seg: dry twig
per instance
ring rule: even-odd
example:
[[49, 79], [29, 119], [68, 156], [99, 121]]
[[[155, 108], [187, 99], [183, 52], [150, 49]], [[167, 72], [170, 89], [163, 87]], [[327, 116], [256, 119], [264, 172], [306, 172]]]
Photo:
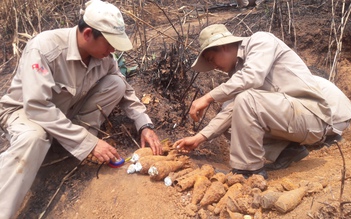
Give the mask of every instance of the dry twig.
[[[175, 42], [179, 42], [180, 41], [174, 38], [175, 37], [169, 36], [170, 35], [164, 33], [164, 32], [159, 30], [153, 26], [146, 22], [142, 20], [130, 12], [122, 9], [121, 11], [127, 15], [133, 18], [134, 19], [138, 20], [138, 21], [143, 23], [151, 28], [160, 34], [169, 38], [175, 41]], [[197, 50], [193, 48], [188, 45], [187, 48], [191, 49], [192, 50], [197, 51]]]
[[88, 123], [81, 120], [79, 120], [77, 121], [84, 125], [88, 126], [88, 127], [93, 129], [105, 135], [106, 136], [101, 139], [107, 139], [111, 137], [109, 133], [105, 132], [100, 129], [93, 126]]
[[44, 167], [52, 165], [58, 163], [67, 159], [73, 156], [69, 155], [64, 157], [53, 161], [45, 164], [42, 164], [41, 167]]
[[140, 146], [130, 133], [126, 127], [122, 124], [121, 126], [122, 128], [127, 134], [131, 139], [135, 145], [139, 148], [140, 148]]
[[342, 160], [343, 167], [341, 171], [341, 186], [340, 191], [339, 202], [340, 218], [342, 217], [343, 213], [343, 207], [345, 203], [350, 203], [348, 202], [342, 202], [342, 198], [344, 190], [346, 174], [346, 165], [344, 155], [340, 146], [337, 141], [334, 141], [334, 142], [337, 146], [339, 150]]
[[351, 11], [351, 3], [349, 6], [347, 10], [345, 12], [345, 8], [346, 2], [345, 0], [343, 2], [342, 8], [340, 25], [336, 28], [335, 23], [335, 8], [337, 4], [337, 2], [334, 6], [334, 0], [332, 0], [332, 23], [331, 25], [337, 48], [334, 57], [332, 66], [330, 71], [329, 78], [330, 81], [334, 82], [336, 74], [337, 74], [337, 65], [340, 58], [341, 53], [342, 49], [342, 43], [345, 26], [349, 18]]
[[272, 8], [272, 14], [270, 23], [269, 32], [273, 31], [272, 30], [272, 26], [274, 19], [274, 17], [276, 9], [276, 0], [274, 0]]
[[278, 10], [279, 10], [280, 24], [281, 30], [282, 40], [285, 41], [284, 30], [283, 24], [283, 20], [281, 8], [279, 5]]

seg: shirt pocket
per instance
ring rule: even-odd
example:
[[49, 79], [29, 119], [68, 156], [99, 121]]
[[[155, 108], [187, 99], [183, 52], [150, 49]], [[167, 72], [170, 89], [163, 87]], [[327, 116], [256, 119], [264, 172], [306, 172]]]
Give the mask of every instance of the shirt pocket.
[[62, 83], [56, 82], [55, 87], [54, 85], [53, 90], [58, 94], [64, 93], [68, 92], [69, 93], [73, 96], [75, 96], [76, 92], [76, 89], [66, 85]]
[[73, 100], [76, 93], [76, 89], [74, 88], [72, 88], [61, 83], [56, 82], [55, 86], [52, 88], [53, 92], [53, 96], [52, 101], [56, 106], [58, 108], [64, 113], [68, 112], [68, 111], [71, 106]]

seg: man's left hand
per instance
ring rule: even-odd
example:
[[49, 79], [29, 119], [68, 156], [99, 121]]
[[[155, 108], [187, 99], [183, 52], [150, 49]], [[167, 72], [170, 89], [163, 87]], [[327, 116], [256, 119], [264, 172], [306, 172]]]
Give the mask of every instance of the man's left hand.
[[162, 149], [162, 145], [158, 137], [155, 132], [152, 129], [146, 128], [142, 130], [141, 135], [141, 147], [144, 148], [146, 144], [147, 143], [148, 143], [152, 150], [154, 155], [162, 155], [163, 153]]

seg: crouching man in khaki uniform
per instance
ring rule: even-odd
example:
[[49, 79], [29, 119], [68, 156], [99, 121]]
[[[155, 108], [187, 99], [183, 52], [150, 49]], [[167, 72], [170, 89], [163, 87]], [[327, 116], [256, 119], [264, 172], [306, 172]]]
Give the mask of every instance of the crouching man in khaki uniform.
[[118, 65], [111, 55], [115, 50], [126, 51], [132, 49], [132, 45], [125, 32], [125, 24], [121, 13], [114, 5], [98, 0], [87, 2], [85, 11], [77, 26], [72, 28], [60, 29], [40, 33], [36, 37], [29, 41], [22, 55], [16, 74], [8, 91], [0, 100], [0, 118], [1, 126], [10, 141], [10, 147], [0, 155], [0, 218], [5, 219], [13, 217], [30, 187], [54, 138], [75, 157], [82, 161], [90, 152], [100, 160], [107, 162], [118, 156], [117, 150], [106, 142], [96, 137], [98, 128], [104, 121], [104, 116], [96, 106], [101, 106], [105, 114], [109, 114], [117, 104], [125, 111], [128, 117], [134, 120], [136, 128], [141, 132], [141, 145], [149, 144], [155, 154], [162, 154], [160, 141], [152, 129], [152, 122], [145, 112], [146, 108], [137, 98], [133, 89], [127, 82], [118, 69]]
[[[308, 155], [308, 150], [304, 145], [322, 144], [327, 138], [339, 136], [348, 127], [351, 116], [351, 102], [334, 84], [323, 78], [312, 75], [308, 68], [295, 52], [272, 34], [265, 32], [258, 32], [249, 37], [237, 37], [232, 35], [223, 24], [216, 24], [207, 27], [201, 31], [199, 38], [201, 49], [199, 56], [192, 66], [194, 70], [201, 72], [217, 69], [228, 73], [230, 77], [227, 82], [220, 85], [202, 97], [193, 102], [189, 112], [192, 119], [197, 122], [202, 117], [204, 110], [213, 101], [224, 102], [222, 111], [213, 118], [207, 126], [196, 135], [176, 141], [174, 145], [182, 150], [188, 151], [197, 147], [206, 140], [210, 140], [226, 132], [230, 127], [230, 164], [233, 173], [243, 174], [246, 178], [254, 174], [259, 174], [267, 178], [266, 169], [271, 170], [286, 168], [293, 162], [299, 161]], [[265, 158], [273, 162], [265, 165]]]

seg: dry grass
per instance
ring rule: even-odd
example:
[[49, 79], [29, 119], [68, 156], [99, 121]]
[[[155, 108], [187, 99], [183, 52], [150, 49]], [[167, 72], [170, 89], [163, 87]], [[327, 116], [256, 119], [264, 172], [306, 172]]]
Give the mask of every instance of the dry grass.
[[[127, 31], [135, 45], [134, 50], [126, 54], [133, 63], [137, 63], [141, 71], [149, 70], [158, 65], [156, 58], [161, 56], [160, 62], [165, 62], [161, 55], [169, 52], [175, 48], [179, 58], [173, 69], [168, 70], [174, 75], [182, 74], [189, 69], [189, 63], [183, 63], [184, 60], [192, 61], [189, 55], [196, 55], [196, 40], [199, 29], [209, 24], [209, 8], [227, 1], [215, 0], [194, 3], [177, 0], [173, 1], [165, 0], [159, 1], [137, 0], [107, 0], [119, 7], [123, 14], [127, 25]], [[225, 24], [234, 26], [235, 34], [243, 36], [249, 35], [259, 30], [280, 33], [280, 38], [286, 41], [291, 41], [290, 45], [295, 49], [299, 48], [296, 24], [296, 17], [306, 12], [296, 9], [297, 4], [304, 4], [306, 11], [312, 9], [317, 11], [325, 6], [331, 8], [331, 21], [329, 45], [325, 60], [330, 72], [330, 79], [334, 80], [337, 70], [337, 65], [342, 49], [343, 36], [346, 29], [350, 12], [350, 4], [345, 1], [332, 0], [326, 1], [318, 1], [314, 0], [298, 2], [291, 0], [273, 0], [273, 7], [264, 6], [263, 10], [240, 14], [225, 22]], [[0, 72], [10, 60], [11, 66], [15, 66], [27, 41], [32, 37], [45, 30], [75, 26], [79, 18], [79, 10], [87, 0], [72, 1], [66, 0], [2, 0], [0, 4], [0, 38], [2, 42], [0, 56]], [[177, 36], [166, 35], [165, 31], [173, 29]], [[187, 23], [191, 17], [197, 17], [197, 22]], [[187, 12], [179, 13], [181, 6], [186, 6]], [[171, 83], [178, 83], [178, 80]], [[159, 52], [160, 48], [164, 52]]]
[[0, 16], [3, 25], [1, 29], [1, 34], [4, 38], [5, 41], [12, 41], [13, 54], [17, 56], [20, 55], [21, 51], [28, 40], [35, 35], [45, 30], [64, 27], [69, 27], [74, 25], [78, 18], [78, 14], [80, 3], [75, 1], [61, 0], [54, 0], [50, 1], [46, 0], [3, 0], [0, 4], [1, 11]]

